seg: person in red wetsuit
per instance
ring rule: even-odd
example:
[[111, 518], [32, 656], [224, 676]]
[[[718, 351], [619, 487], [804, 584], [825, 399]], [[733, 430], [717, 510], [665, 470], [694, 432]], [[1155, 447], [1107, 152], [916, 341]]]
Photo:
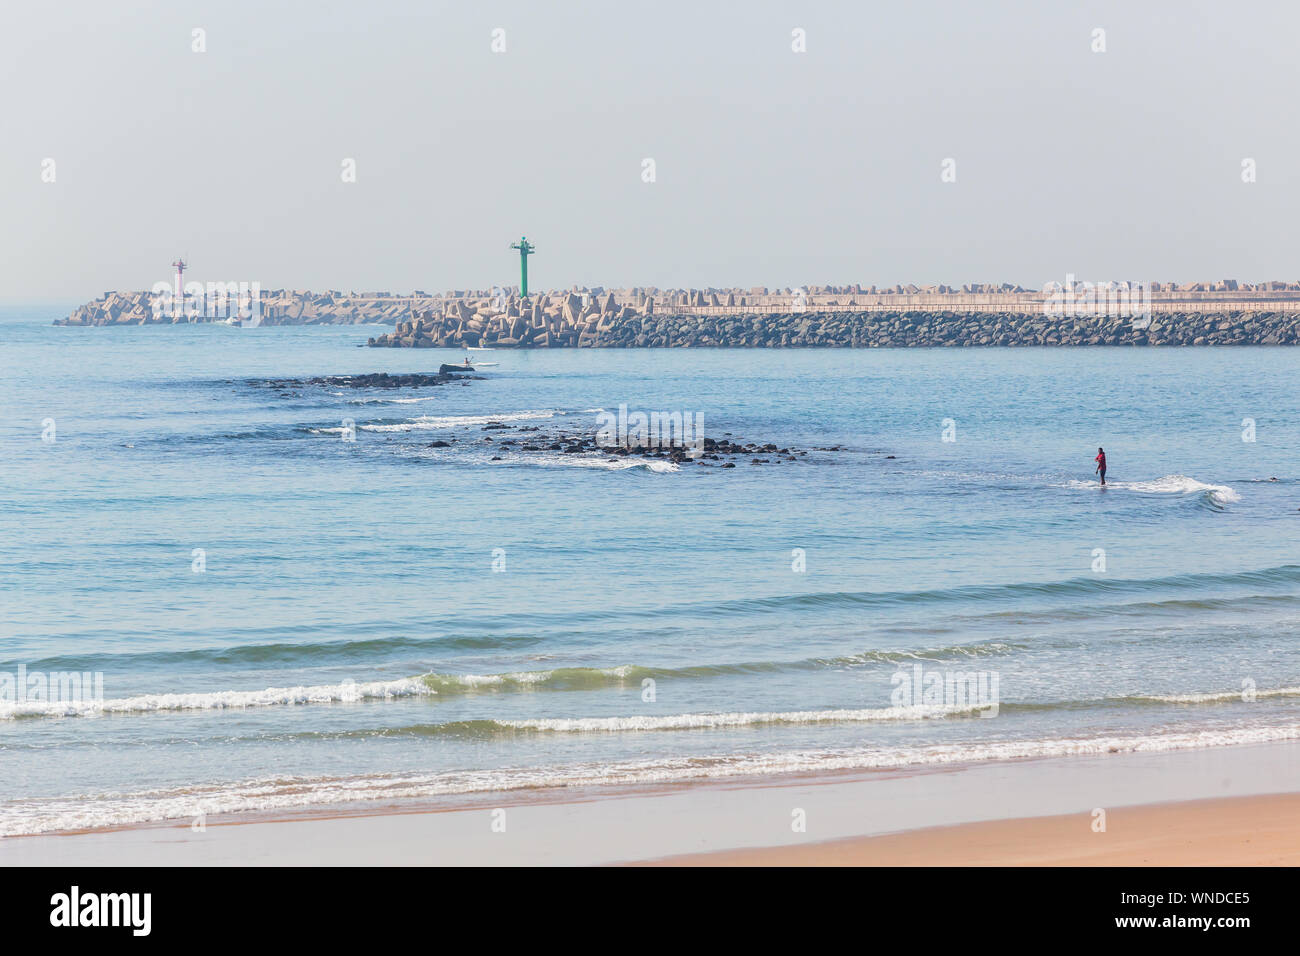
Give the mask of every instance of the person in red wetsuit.
[[1097, 463], [1096, 471], [1100, 476], [1100, 484], [1104, 486], [1106, 483], [1106, 476], [1107, 466], [1106, 457], [1103, 449], [1099, 446], [1098, 453], [1094, 459]]

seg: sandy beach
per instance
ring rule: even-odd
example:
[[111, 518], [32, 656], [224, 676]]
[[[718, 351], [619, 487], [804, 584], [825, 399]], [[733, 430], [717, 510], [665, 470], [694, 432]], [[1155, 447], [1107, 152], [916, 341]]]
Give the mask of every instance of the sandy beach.
[[1092, 813], [994, 821], [799, 846], [734, 851], [669, 858], [649, 864], [661, 866], [1177, 866], [1294, 866], [1300, 859], [1300, 794], [1290, 794], [1118, 808], [1107, 814], [1105, 832], [1094, 830]]

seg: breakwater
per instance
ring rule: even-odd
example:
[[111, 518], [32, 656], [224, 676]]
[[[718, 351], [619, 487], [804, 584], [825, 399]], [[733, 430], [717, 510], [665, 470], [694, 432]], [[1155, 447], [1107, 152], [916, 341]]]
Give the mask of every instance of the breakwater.
[[398, 324], [394, 332], [373, 338], [367, 343], [376, 347], [454, 348], [643, 347], [840, 347], [1121, 346], [1300, 345], [1300, 312], [1182, 312], [1154, 314], [1150, 319], [1088, 315], [1050, 318], [1041, 313], [926, 311], [818, 313], [626, 315], [622, 310], [568, 320], [563, 317], [475, 314], [470, 317], [425, 314]]
[[1010, 285], [924, 286], [812, 286], [796, 289], [666, 289], [639, 287], [609, 290], [599, 287], [540, 292], [522, 300], [514, 288], [411, 293], [274, 290], [258, 292], [252, 317], [232, 293], [187, 294], [176, 309], [150, 292], [111, 292], [78, 308], [56, 325], [114, 326], [219, 322], [241, 325], [379, 324], [394, 329], [368, 341], [374, 347], [491, 347], [506, 348], [595, 347], [856, 347], [1032, 345], [1152, 345], [1299, 344], [1296, 319], [1300, 314], [1300, 282], [1242, 284], [1225, 279], [1213, 283], [1085, 284], [1030, 290]]
[[232, 289], [201, 294], [188, 294], [172, 309], [172, 298], [161, 299], [151, 291], [110, 292], [73, 310], [68, 317], [54, 321], [58, 326], [122, 326], [221, 323], [256, 325], [387, 324], [409, 318], [414, 310], [433, 308], [441, 302], [441, 297], [420, 293], [404, 297], [383, 292], [359, 294], [330, 291], [319, 293], [302, 290], [265, 290], [257, 293], [255, 317], [251, 303], [245, 301], [242, 316], [238, 293]]

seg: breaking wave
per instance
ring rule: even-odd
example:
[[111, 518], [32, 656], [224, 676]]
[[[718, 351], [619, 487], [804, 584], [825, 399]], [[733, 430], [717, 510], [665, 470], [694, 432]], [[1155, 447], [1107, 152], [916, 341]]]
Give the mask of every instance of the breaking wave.
[[[1240, 495], [1229, 486], [1206, 483], [1184, 475], [1169, 475], [1146, 481], [1108, 481], [1105, 487], [1109, 490], [1131, 491], [1144, 494], [1161, 495], [1191, 495], [1200, 494], [1219, 506], [1240, 501]], [[1096, 481], [1072, 480], [1066, 484], [1069, 488], [1098, 490], [1100, 486]]]
[[173, 711], [218, 710], [241, 710], [249, 708], [348, 702], [429, 695], [437, 693], [419, 678], [404, 678], [400, 680], [359, 683], [349, 680], [338, 684], [271, 688], [260, 690], [149, 694], [113, 699], [70, 702], [38, 700], [0, 701], [0, 719], [43, 717], [84, 717], [114, 714], [139, 714]]

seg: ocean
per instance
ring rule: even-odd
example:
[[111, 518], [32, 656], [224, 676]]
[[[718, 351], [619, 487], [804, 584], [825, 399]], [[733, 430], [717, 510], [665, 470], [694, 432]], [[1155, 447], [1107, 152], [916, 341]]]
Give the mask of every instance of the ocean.
[[[474, 353], [499, 363], [468, 383], [413, 389], [350, 388], [288, 381], [373, 372], [434, 372], [462, 352], [362, 348], [377, 326], [52, 328], [63, 306], [1, 309], [0, 526], [0, 836], [264, 810], [499, 800], [502, 795], [850, 770], [865, 773], [1013, 759], [1218, 746], [1300, 738], [1300, 516], [1298, 353], [1286, 348], [1136, 348], [840, 350], [562, 350]], [[775, 445], [792, 453], [687, 463], [520, 447], [528, 436], [588, 432], [620, 409], [697, 416], [706, 437]], [[1098, 445], [1110, 459], [1107, 489], [1092, 474]]]

